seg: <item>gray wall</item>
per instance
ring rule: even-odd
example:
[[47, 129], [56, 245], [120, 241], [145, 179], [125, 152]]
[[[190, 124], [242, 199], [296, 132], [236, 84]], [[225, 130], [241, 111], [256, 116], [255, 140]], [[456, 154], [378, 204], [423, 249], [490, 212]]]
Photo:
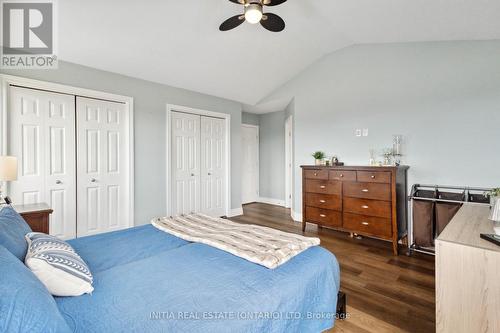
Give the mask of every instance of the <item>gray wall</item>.
[[260, 122], [258, 114], [254, 114], [246, 112], [242, 112], [242, 124], [254, 125], [258, 126]]
[[166, 212], [166, 177], [165, 173], [166, 161], [165, 145], [166, 121], [166, 104], [168, 103], [225, 113], [231, 115], [231, 185], [232, 189], [231, 208], [241, 208], [241, 162], [241, 104], [236, 102], [125, 76], [60, 61], [58, 70], [20, 70], [0, 71], [3, 73], [102, 91], [134, 97], [135, 155], [135, 225], [147, 224], [154, 216], [163, 216]]
[[260, 125], [260, 197], [282, 200], [285, 200], [285, 174], [284, 170], [285, 164], [285, 111], [282, 111], [259, 115]]
[[[379, 149], [392, 146], [392, 134], [402, 134], [406, 138], [404, 163], [410, 165], [409, 182], [480, 186], [500, 186], [500, 41], [479, 42], [442, 42], [352, 46], [329, 55], [316, 63], [268, 97], [264, 102], [277, 98], [294, 97], [295, 129], [295, 211], [301, 212], [301, 180], [300, 165], [313, 163], [310, 153], [316, 150], [324, 150], [328, 155], [335, 154], [348, 164], [367, 164], [369, 160], [369, 148]], [[369, 128], [369, 136], [362, 138], [354, 137], [355, 128]]]

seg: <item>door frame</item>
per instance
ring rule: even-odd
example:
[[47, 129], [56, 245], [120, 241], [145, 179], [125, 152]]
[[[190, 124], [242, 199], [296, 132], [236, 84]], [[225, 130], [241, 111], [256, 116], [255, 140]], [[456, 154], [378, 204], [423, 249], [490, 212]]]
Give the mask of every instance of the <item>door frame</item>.
[[293, 120], [293, 115], [291, 115], [285, 119], [285, 208], [291, 208], [291, 214], [293, 219], [294, 211], [294, 160], [293, 155], [294, 143]]
[[129, 161], [128, 165], [129, 173], [129, 179], [128, 184], [130, 193], [128, 206], [129, 212], [129, 227], [135, 226], [135, 199], [134, 140], [134, 99], [132, 97], [110, 93], [67, 85], [4, 74], [0, 74], [0, 127], [2, 135], [0, 137], [0, 153], [4, 156], [7, 152], [8, 141], [7, 128], [7, 117], [9, 86], [13, 85], [28, 88], [50, 92], [72, 95], [121, 103], [125, 104], [126, 109], [128, 113], [128, 138], [129, 142], [128, 153]]
[[260, 195], [260, 127], [257, 125], [246, 124], [242, 124], [241, 127], [253, 128], [257, 130], [257, 139], [258, 137], [257, 144], [257, 172], [256, 170], [257, 176], [257, 187], [256, 185], [257, 190], [257, 194], [256, 198], [258, 202]]
[[171, 128], [171, 112], [180, 112], [202, 116], [206, 116], [223, 119], [225, 120], [225, 130], [226, 142], [225, 146], [226, 156], [226, 184], [225, 213], [227, 217], [231, 217], [231, 126], [230, 128], [231, 120], [231, 115], [212, 111], [171, 104], [166, 104], [166, 158], [165, 162], [166, 170], [166, 212], [167, 216], [170, 216], [172, 211], [172, 172], [171, 163], [172, 159], [171, 138], [172, 133]]

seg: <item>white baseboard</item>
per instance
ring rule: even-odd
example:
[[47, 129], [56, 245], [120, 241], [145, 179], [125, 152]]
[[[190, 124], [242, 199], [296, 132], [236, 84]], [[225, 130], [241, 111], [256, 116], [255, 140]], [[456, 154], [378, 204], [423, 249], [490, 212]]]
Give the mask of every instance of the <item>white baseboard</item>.
[[230, 210], [230, 215], [227, 217], [231, 217], [243, 215], [243, 208], [241, 207], [239, 208], [235, 208]]
[[259, 197], [256, 202], [263, 203], [280, 206], [284, 207], [285, 206], [285, 202], [284, 200], [269, 198], [263, 197]]
[[294, 211], [291, 212], [292, 218], [295, 222], [301, 223], [302, 221], [302, 214], [300, 213], [298, 213]]

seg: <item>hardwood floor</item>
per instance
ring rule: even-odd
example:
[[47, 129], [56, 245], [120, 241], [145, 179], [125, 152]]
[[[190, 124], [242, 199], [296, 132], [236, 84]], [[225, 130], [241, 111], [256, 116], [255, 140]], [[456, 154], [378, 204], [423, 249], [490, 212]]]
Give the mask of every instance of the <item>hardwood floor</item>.
[[[322, 246], [334, 253], [340, 263], [341, 271], [341, 290], [347, 294], [347, 310], [350, 316], [347, 320], [337, 321], [332, 333], [349, 332], [435, 332], [435, 294], [434, 257], [419, 254], [409, 257], [403, 253], [393, 257], [391, 243], [367, 238], [359, 239], [350, 238], [349, 234], [324, 228], [319, 229], [309, 223], [304, 235], [320, 237]], [[255, 224], [271, 227], [285, 231], [302, 234], [300, 224], [293, 221], [290, 217], [290, 210], [272, 205], [254, 203], [243, 206], [244, 215], [231, 218], [235, 222]]]

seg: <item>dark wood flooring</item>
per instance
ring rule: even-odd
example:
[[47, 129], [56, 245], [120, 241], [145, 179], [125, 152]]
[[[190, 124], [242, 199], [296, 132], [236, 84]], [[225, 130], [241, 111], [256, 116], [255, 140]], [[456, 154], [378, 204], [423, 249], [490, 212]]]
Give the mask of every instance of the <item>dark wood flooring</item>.
[[[347, 308], [349, 319], [336, 322], [335, 328], [330, 332], [354, 332], [358, 333], [371, 332], [435, 332], [435, 279], [434, 258], [420, 253], [408, 258], [403, 252], [400, 256], [392, 256], [391, 243], [367, 238], [359, 240], [351, 237], [346, 233], [336, 231], [325, 228], [319, 229], [314, 225], [308, 224], [305, 235], [320, 237], [322, 246], [334, 253], [340, 263], [341, 271], [341, 290], [347, 294]], [[290, 216], [290, 210], [278, 206], [256, 203], [243, 205], [244, 215], [230, 218], [236, 222], [262, 225], [302, 235], [300, 224], [293, 221]]]

